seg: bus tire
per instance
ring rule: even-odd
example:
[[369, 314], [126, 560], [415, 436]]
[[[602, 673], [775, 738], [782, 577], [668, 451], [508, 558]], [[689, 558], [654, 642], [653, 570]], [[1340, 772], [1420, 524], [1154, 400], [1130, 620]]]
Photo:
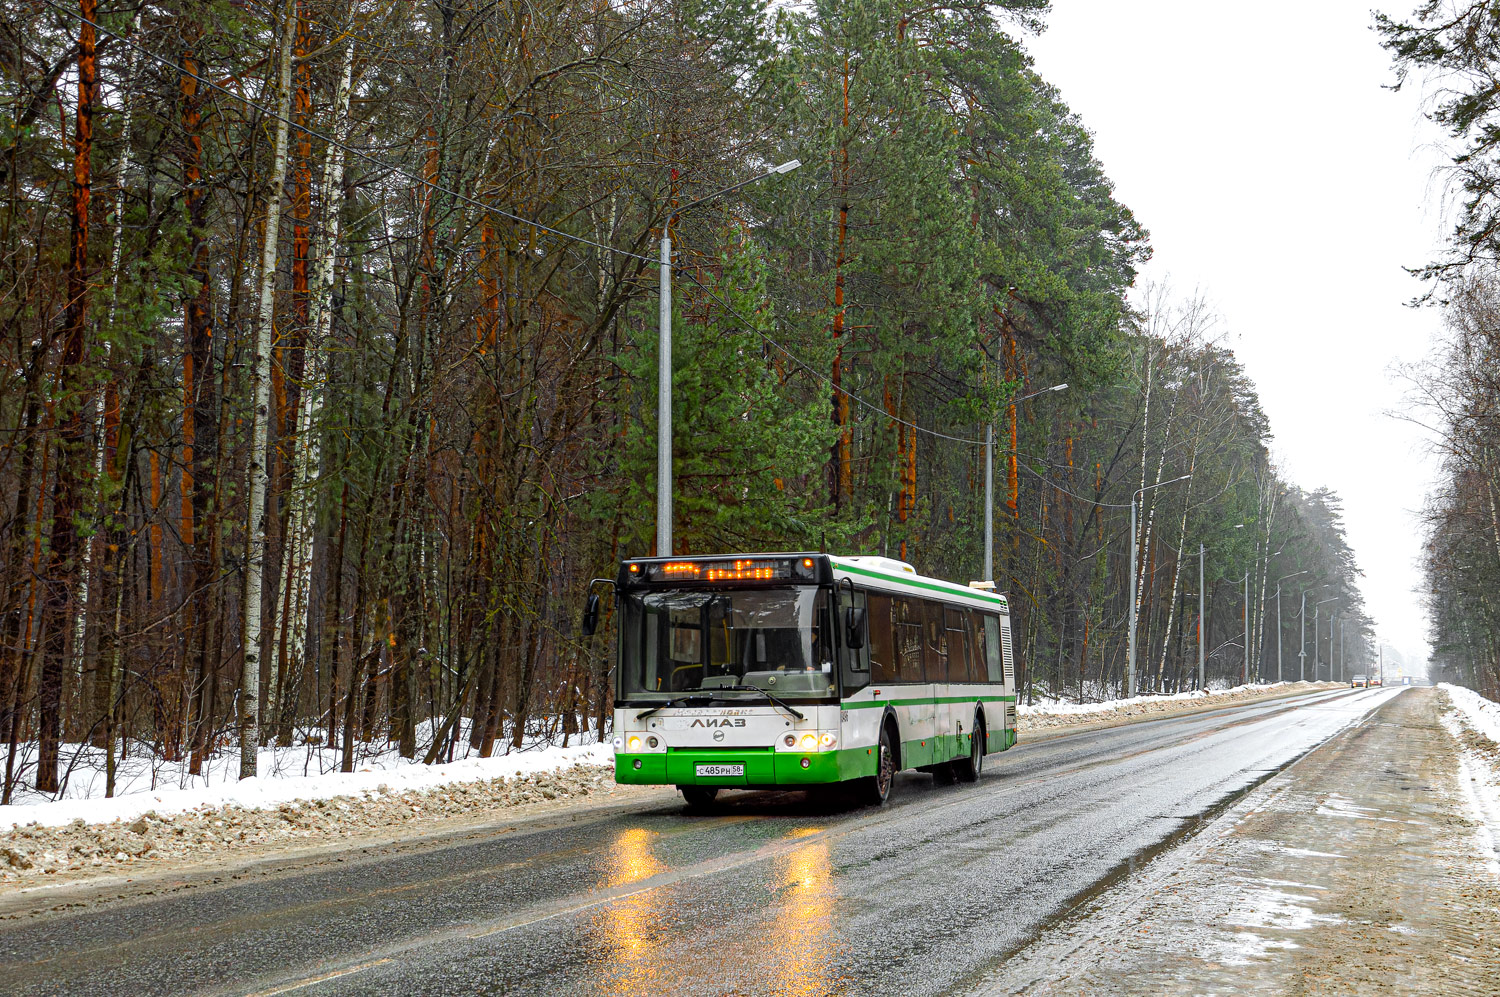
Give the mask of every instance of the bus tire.
[[678, 788], [683, 794], [688, 810], [702, 812], [713, 809], [719, 791], [719, 787], [682, 786]]
[[978, 780], [982, 771], [985, 754], [985, 729], [982, 715], [977, 713], [972, 731], [970, 751], [966, 758], [955, 760], [952, 764], [953, 770], [958, 780], [967, 783], [973, 783]]
[[891, 722], [882, 723], [878, 745], [875, 774], [859, 779], [856, 784], [856, 797], [862, 805], [879, 807], [884, 805], [889, 798], [896, 771], [896, 759]]

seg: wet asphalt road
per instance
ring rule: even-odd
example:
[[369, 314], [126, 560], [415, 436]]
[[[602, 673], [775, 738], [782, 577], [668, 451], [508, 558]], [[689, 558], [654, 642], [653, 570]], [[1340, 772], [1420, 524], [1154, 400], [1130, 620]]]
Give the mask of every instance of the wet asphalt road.
[[458, 843], [284, 874], [0, 926], [0, 992], [90, 994], [224, 993], [595, 994], [638, 993], [712, 994], [949, 993], [979, 988], [998, 962], [1083, 898], [1105, 887], [1241, 794], [1400, 691], [1370, 690], [1318, 695], [1033, 741], [991, 758], [978, 785], [940, 788], [918, 773], [900, 777], [891, 804], [881, 810], [851, 809], [796, 793], [733, 793], [717, 816], [688, 816], [676, 805], [608, 809], [578, 823], [467, 837]]

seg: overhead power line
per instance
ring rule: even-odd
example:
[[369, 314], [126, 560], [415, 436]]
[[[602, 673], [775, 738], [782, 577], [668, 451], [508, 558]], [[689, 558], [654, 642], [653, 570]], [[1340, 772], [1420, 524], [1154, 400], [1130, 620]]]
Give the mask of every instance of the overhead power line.
[[[428, 190], [445, 194], [471, 206], [547, 233], [560, 239], [584, 245], [612, 254], [652, 264], [660, 264], [656, 258], [610, 246], [505, 210], [441, 184], [298, 122], [151, 51], [125, 37], [114, 36], [119, 43], [138, 52], [167, 70], [190, 78], [241, 103], [245, 107], [346, 152], [372, 165]], [[747, 330], [754, 332], [791, 361], [857, 404], [886, 419], [928, 436], [972, 446], [984, 446], [987, 441], [947, 434], [895, 416], [842, 386], [833, 386], [829, 377], [768, 335], [689, 271], [688, 277], [736, 318]], [[69, 19], [89, 24], [101, 32], [108, 30], [96, 22], [82, 17], [53, 0], [42, 0], [43, 4]], [[996, 452], [1009, 454], [1017, 451], [1002, 450]]]
[[[298, 122], [185, 68], [125, 38], [116, 36], [120, 43], [139, 52], [168, 70], [193, 79], [206, 86], [240, 102], [246, 107], [312, 137], [341, 149], [371, 164], [429, 190], [446, 194], [472, 206], [548, 233], [562, 239], [579, 243], [610, 253], [650, 263], [657, 262], [654, 258], [607, 245], [504, 210], [419, 175], [395, 164], [387, 162], [359, 147], [350, 145]], [[81, 17], [53, 0], [41, 0], [44, 4], [67, 17], [91, 25], [101, 32], [107, 30], [96, 22]]]

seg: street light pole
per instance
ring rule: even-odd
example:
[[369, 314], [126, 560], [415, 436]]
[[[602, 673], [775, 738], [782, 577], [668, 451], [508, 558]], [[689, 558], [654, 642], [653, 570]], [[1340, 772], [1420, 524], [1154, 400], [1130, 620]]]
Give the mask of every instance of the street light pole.
[[[1321, 605], [1339, 601], [1339, 597], [1333, 597], [1315, 603], [1314, 634], [1314, 682], [1318, 681], [1319, 642], [1319, 629], [1320, 609]], [[1330, 656], [1331, 654], [1331, 626], [1330, 628]], [[1332, 670], [1330, 661], [1330, 681], [1332, 677]]]
[[1305, 682], [1305, 660], [1306, 650], [1305, 615], [1306, 591], [1301, 592], [1301, 602], [1299, 612], [1300, 629], [1299, 638], [1299, 682]]
[[1248, 685], [1248, 670], [1250, 661], [1249, 626], [1248, 606], [1249, 602], [1249, 580], [1250, 572], [1247, 568], [1244, 578], [1244, 596], [1242, 617], [1243, 629], [1243, 645], [1242, 685]]
[[771, 176], [788, 173], [800, 166], [800, 161], [794, 159], [774, 167], [763, 173], [700, 198], [670, 212], [665, 220], [659, 250], [659, 299], [658, 394], [656, 551], [657, 557], [670, 557], [672, 553], [673, 513], [672, 425], [671, 407], [672, 397], [671, 333], [672, 255], [671, 226], [676, 219], [695, 206]]
[[1279, 577], [1277, 581], [1277, 588], [1276, 592], [1278, 632], [1277, 655], [1278, 668], [1277, 677], [1278, 683], [1284, 681], [1282, 665], [1282, 649], [1283, 642], [1281, 608], [1281, 583], [1287, 579], [1308, 573], [1307, 569]]
[[672, 279], [671, 269], [672, 247], [670, 232], [672, 218], [668, 217], [660, 243], [659, 288], [659, 327], [657, 477], [656, 557], [670, 557], [672, 553], [673, 502], [672, 429], [671, 299]]
[[1343, 681], [1345, 675], [1344, 658], [1344, 637], [1346, 624], [1344, 615], [1341, 612], [1338, 617], [1339, 627], [1339, 673], [1340, 681]]
[[1144, 492], [1166, 485], [1187, 480], [1193, 476], [1189, 474], [1137, 489], [1131, 496], [1131, 549], [1130, 623], [1128, 635], [1128, 663], [1125, 695], [1128, 699], [1136, 694], [1136, 663], [1137, 655], [1136, 640], [1138, 601], [1137, 596], [1138, 552], [1137, 548], [1138, 512], [1138, 500]]
[[[986, 426], [985, 496], [984, 557], [982, 580], [993, 581], [994, 577], [993, 562], [993, 526], [994, 504], [993, 473], [994, 443], [994, 425], [992, 421]], [[1049, 392], [1064, 391], [1070, 386], [1065, 382], [1021, 396], [1013, 400], [1011, 404], [1016, 404]]]
[[1204, 625], [1205, 617], [1205, 545], [1200, 542], [1200, 566], [1198, 637], [1198, 690], [1202, 692], [1205, 688], [1205, 629]]
[[987, 424], [985, 471], [984, 559], [981, 580], [994, 581], [993, 561], [993, 548], [994, 542], [993, 529], [994, 483], [993, 463], [994, 457], [994, 424]]

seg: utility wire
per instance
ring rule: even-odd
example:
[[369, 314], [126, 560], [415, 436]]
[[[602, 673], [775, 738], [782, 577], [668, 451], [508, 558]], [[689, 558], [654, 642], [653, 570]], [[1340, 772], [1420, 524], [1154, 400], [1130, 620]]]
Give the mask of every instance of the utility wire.
[[[722, 307], [747, 331], [755, 332], [768, 344], [828, 386], [832, 386], [830, 378], [797, 356], [766, 333], [752, 320], [736, 309], [721, 296], [690, 271], [685, 271], [688, 278]], [[985, 446], [987, 441], [954, 436], [930, 429], [892, 415], [883, 408], [872, 403], [839, 385], [835, 390], [881, 417], [934, 437], [970, 445]]]
[[[342, 142], [330, 135], [312, 129], [153, 52], [123, 36], [114, 36], [119, 43], [144, 55], [165, 69], [190, 78], [241, 103], [246, 107], [321, 141], [345, 151], [369, 163], [431, 191], [442, 193], [489, 213], [501, 216], [550, 234], [562, 240], [574, 242], [616, 255], [653, 264], [661, 262], [655, 258], [610, 246], [504, 210], [385, 161], [361, 148]], [[795, 364], [832, 386], [828, 377], [768, 335], [689, 271], [688, 277], [737, 319], [748, 330], [756, 333]], [[897, 417], [840, 385], [835, 390], [877, 415], [929, 436], [972, 446], [985, 446], [987, 441], [946, 434]], [[102, 32], [108, 31], [102, 25], [82, 17], [52, 0], [42, 0], [43, 4], [69, 19], [76, 19]], [[1010, 450], [1000, 450], [1002, 454], [1018, 453]]]
[[[431, 191], [443, 193], [485, 211], [543, 231], [565, 240], [576, 242], [613, 254], [650, 263], [657, 262], [654, 258], [607, 245], [504, 210], [447, 187], [381, 159], [360, 148], [339, 141], [333, 137], [298, 123], [274, 110], [270, 109], [150, 51], [123, 37], [115, 36], [120, 43], [139, 52], [168, 70], [193, 79], [240, 102], [246, 107], [312, 137], [341, 149], [369, 163]], [[89, 24], [102, 32], [107, 30], [96, 22], [83, 18], [52, 0], [41, 0], [42, 3], [68, 18]]]

